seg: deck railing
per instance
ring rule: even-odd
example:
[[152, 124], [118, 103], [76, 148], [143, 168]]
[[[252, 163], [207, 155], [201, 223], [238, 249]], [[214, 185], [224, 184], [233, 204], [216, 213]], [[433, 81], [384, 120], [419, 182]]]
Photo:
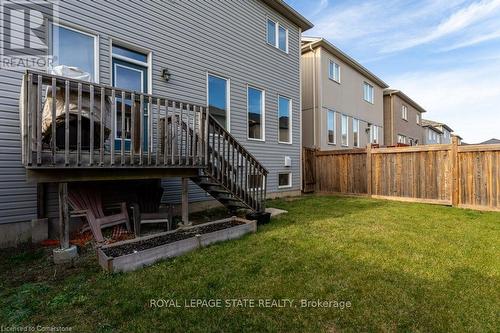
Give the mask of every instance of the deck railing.
[[123, 89], [27, 70], [23, 80], [23, 94], [20, 107], [22, 142], [22, 162], [28, 168], [87, 168], [110, 167], [114, 168], [203, 167], [207, 165], [206, 139], [208, 135], [207, 128], [208, 111], [207, 107]]
[[266, 191], [268, 170], [246, 149], [225, 129], [220, 125], [214, 117], [209, 116], [208, 127], [208, 131], [209, 135], [207, 143], [208, 159], [207, 173], [221, 184], [236, 197], [245, 202], [247, 206], [257, 211], [263, 211], [266, 195]]

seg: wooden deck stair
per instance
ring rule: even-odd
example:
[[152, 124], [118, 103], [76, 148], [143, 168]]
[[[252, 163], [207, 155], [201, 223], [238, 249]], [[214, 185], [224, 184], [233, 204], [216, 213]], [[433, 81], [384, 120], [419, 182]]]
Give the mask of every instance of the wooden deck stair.
[[266, 180], [268, 172], [258, 161], [253, 155], [249, 152], [227, 131], [211, 116], [209, 116], [208, 125], [207, 154], [208, 152], [207, 164], [205, 168], [201, 170], [200, 175], [196, 177], [191, 177], [191, 180], [207, 192], [231, 211], [235, 211], [239, 209], [248, 209], [258, 212], [263, 212], [265, 208], [266, 184]]

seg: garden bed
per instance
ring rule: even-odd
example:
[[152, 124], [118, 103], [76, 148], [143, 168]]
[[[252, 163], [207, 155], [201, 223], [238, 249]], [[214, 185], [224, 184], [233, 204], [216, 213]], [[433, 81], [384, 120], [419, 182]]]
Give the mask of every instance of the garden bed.
[[137, 269], [163, 259], [178, 256], [198, 248], [203, 247], [216, 242], [238, 238], [250, 232], [256, 232], [256, 221], [250, 221], [236, 217], [232, 217], [227, 219], [162, 233], [119, 242], [101, 247], [97, 249], [99, 264], [106, 270], [112, 272], [125, 272]]

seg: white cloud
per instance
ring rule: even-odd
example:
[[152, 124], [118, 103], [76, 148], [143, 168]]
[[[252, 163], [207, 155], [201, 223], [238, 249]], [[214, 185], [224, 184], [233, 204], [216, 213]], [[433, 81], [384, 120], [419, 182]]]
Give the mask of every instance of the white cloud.
[[445, 20], [435, 27], [412, 37], [390, 46], [384, 49], [383, 52], [393, 52], [403, 50], [434, 41], [454, 33], [459, 32], [477, 22], [481, 22], [486, 18], [491, 17], [500, 7], [500, 0], [485, 0], [473, 3], [468, 6], [457, 11]]
[[457, 70], [440, 72], [430, 72], [426, 71], [401, 74], [389, 80], [394, 87], [402, 90], [429, 111], [423, 117], [446, 123], [462, 136], [466, 142], [480, 142], [491, 138], [500, 136], [500, 78], [500, 62], [490, 62], [480, 66], [476, 65], [471, 67]]
[[494, 31], [490, 33], [482, 34], [480, 34], [476, 36], [471, 36], [470, 38], [464, 37], [466, 38], [461, 38], [462, 41], [451, 45], [452, 46], [445, 47], [440, 50], [443, 52], [445, 52], [467, 47], [473, 46], [481, 43], [500, 38], [500, 30], [496, 31]]

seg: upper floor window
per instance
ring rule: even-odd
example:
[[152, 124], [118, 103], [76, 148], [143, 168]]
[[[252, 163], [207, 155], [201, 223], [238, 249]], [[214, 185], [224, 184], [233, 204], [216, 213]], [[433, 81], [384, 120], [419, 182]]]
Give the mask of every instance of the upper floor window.
[[331, 60], [330, 59], [329, 66], [329, 78], [339, 83], [340, 83], [340, 65]]
[[264, 140], [264, 104], [265, 106], [264, 97], [264, 91], [259, 89], [255, 88], [249, 86], [247, 90], [247, 94], [248, 124], [248, 139]]
[[328, 110], [327, 117], [327, 127], [328, 143], [333, 144], [337, 143], [336, 142], [335, 127], [335, 112], [331, 110]]
[[291, 99], [285, 97], [279, 96], [278, 99], [278, 104], [279, 126], [279, 136], [278, 140], [282, 143], [292, 143], [291, 134]]
[[283, 26], [278, 23], [268, 19], [267, 22], [267, 43], [285, 52], [288, 52], [288, 30]]
[[401, 109], [402, 117], [403, 120], [408, 120], [408, 109], [406, 105], [402, 105]]
[[379, 127], [375, 125], [371, 125], [370, 130], [370, 139], [371, 143], [376, 144], [380, 143], [379, 142]]
[[341, 118], [341, 142], [342, 146], [348, 146], [348, 116], [344, 115], [342, 115]]
[[421, 120], [421, 116], [420, 113], [417, 112], [416, 115], [416, 123], [420, 125]]
[[354, 119], [352, 120], [353, 124], [353, 146], [355, 147], [359, 147], [359, 121], [358, 119]]
[[88, 73], [92, 82], [98, 82], [97, 49], [97, 36], [71, 28], [54, 23], [49, 24], [49, 45], [51, 53], [54, 57], [54, 61], [53, 66], [64, 65], [77, 68], [84, 72]]
[[374, 87], [368, 83], [366, 82], [364, 82], [363, 87], [364, 90], [363, 91], [364, 100], [368, 102], [373, 104], [374, 102]]

